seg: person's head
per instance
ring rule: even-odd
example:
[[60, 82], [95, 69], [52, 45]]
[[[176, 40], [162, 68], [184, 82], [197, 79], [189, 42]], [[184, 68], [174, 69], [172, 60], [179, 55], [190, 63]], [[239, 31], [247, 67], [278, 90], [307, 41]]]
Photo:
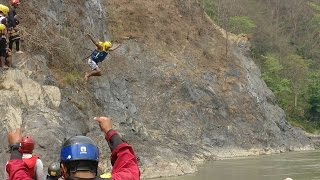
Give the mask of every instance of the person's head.
[[110, 41], [106, 41], [104, 42], [99, 42], [99, 45], [103, 48], [98, 50], [104, 51], [107, 51], [108, 50], [112, 47], [112, 43]]
[[56, 162], [54, 162], [50, 164], [48, 168], [48, 175], [51, 177], [60, 177], [61, 175], [60, 163]]
[[26, 136], [22, 138], [21, 143], [21, 149], [22, 153], [27, 153], [32, 154], [33, 151], [35, 146], [35, 142], [33, 138], [30, 136]]
[[11, 5], [15, 8], [17, 8], [19, 6], [20, 2], [19, 0], [11, 0]]
[[99, 150], [94, 141], [86, 136], [74, 136], [67, 140], [63, 145], [60, 156], [61, 166], [62, 175], [66, 178], [74, 177], [75, 178], [92, 178], [96, 177], [98, 168], [99, 156]]

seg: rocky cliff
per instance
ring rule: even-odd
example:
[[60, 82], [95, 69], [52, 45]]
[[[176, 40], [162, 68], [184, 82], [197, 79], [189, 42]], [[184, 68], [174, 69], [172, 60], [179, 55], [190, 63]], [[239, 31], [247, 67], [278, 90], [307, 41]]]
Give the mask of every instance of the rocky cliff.
[[[200, 4], [194, 0], [186, 2], [179, 0], [146, 1], [114, 0], [103, 1], [97, 0], [40, 1], [28, 0], [20, 6], [21, 29], [24, 38], [23, 47], [27, 53], [20, 55], [14, 55], [15, 68], [1, 73], [0, 91], [1, 105], [0, 135], [3, 141], [0, 147], [0, 162], [3, 167], [8, 157], [6, 153], [6, 134], [8, 130], [21, 126], [26, 134], [33, 135], [37, 142], [35, 153], [39, 154], [44, 161], [46, 166], [59, 158], [59, 148], [65, 139], [77, 134], [82, 134], [92, 137], [99, 145], [102, 152], [100, 167], [103, 172], [111, 168], [108, 161], [109, 151], [96, 123], [91, 119], [95, 116], [108, 115], [115, 119], [115, 126], [125, 139], [133, 145], [140, 159], [141, 170], [144, 177], [153, 177], [177, 175], [196, 171], [196, 165], [206, 160], [212, 160], [225, 157], [255, 155], [313, 149], [313, 145], [303, 132], [293, 127], [286, 121], [284, 111], [277, 106], [275, 97], [262, 80], [259, 69], [247, 55], [248, 43], [231, 43], [227, 55], [225, 49], [225, 39], [222, 32], [206, 17]], [[86, 84], [82, 79], [84, 71], [89, 69], [81, 58], [88, 54], [87, 49], [93, 49], [91, 42], [84, 37], [85, 33], [92, 33], [101, 39], [111, 39], [122, 45], [102, 65], [104, 76], [90, 79]], [[0, 178], [4, 175], [1, 171]]]

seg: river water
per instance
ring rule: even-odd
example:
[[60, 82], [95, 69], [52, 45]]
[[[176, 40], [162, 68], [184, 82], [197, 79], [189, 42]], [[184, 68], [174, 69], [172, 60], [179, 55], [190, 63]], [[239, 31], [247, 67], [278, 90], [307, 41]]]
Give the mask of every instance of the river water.
[[288, 153], [273, 155], [269, 155], [232, 159], [216, 161], [207, 164], [198, 168], [198, 172], [193, 174], [184, 176], [169, 178], [163, 178], [159, 180], [282, 180], [288, 177], [292, 178], [294, 180], [320, 180], [320, 152], [291, 152], [293, 153]]

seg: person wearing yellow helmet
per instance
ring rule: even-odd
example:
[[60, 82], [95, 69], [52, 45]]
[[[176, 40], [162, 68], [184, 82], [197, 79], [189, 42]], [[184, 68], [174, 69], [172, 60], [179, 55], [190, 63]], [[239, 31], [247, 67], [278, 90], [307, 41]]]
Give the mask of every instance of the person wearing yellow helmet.
[[6, 65], [6, 57], [8, 56], [7, 51], [7, 45], [8, 35], [6, 26], [4, 24], [0, 24], [0, 66], [5, 69], [6, 69], [10, 68]]
[[7, 18], [6, 18], [2, 16], [3, 14], [4, 13], [0, 12], [0, 66], [5, 69], [12, 67], [12, 61], [11, 50], [7, 48], [8, 38], [8, 31], [6, 26], [7, 22]]
[[6, 16], [8, 16], [9, 11], [9, 7], [6, 6], [2, 4], [0, 4], [0, 11]]
[[87, 34], [87, 35], [90, 39], [96, 46], [96, 48], [88, 58], [88, 64], [92, 70], [90, 72], [86, 72], [85, 74], [85, 78], [86, 82], [91, 76], [100, 76], [102, 75], [101, 70], [98, 65], [98, 63], [102, 62], [107, 56], [111, 50], [112, 51], [113, 51], [117, 49], [120, 45], [118, 45], [115, 47], [113, 47], [111, 42], [109, 41], [102, 42], [100, 41], [95, 40], [90, 34]]
[[0, 23], [6, 25], [7, 27], [7, 18], [9, 10], [9, 8], [7, 6], [0, 4]]

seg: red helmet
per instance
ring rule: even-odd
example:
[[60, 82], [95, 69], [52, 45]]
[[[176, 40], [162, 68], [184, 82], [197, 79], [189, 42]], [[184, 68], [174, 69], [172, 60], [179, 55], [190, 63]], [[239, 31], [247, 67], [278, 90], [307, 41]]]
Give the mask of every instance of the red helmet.
[[26, 136], [22, 138], [21, 145], [21, 151], [24, 153], [30, 153], [30, 155], [33, 151], [35, 146], [35, 142], [33, 138], [30, 136]]

